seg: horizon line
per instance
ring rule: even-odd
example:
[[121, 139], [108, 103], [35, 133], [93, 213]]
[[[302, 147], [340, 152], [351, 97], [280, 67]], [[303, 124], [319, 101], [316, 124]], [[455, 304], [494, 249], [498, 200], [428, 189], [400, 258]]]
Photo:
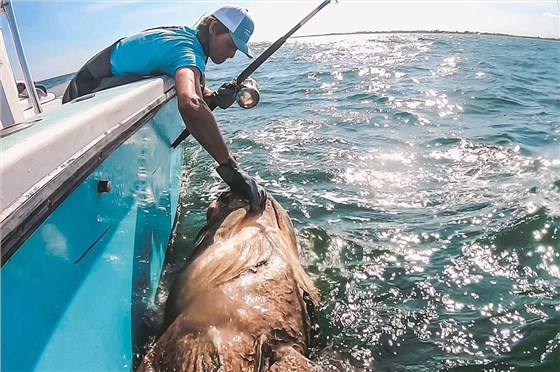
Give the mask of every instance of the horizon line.
[[560, 36], [556, 38], [552, 37], [529, 36], [525, 35], [518, 35], [503, 33], [498, 33], [474, 31], [453, 31], [439, 30], [403, 30], [381, 31], [360, 31], [340, 32], [324, 33], [318, 34], [300, 35], [290, 37], [292, 38], [304, 38], [309, 37], [332, 36], [340, 35], [375, 34], [405, 33], [419, 33], [442, 34], [453, 34], [476, 35], [497, 36], [501, 36], [523, 38], [539, 40], [543, 40], [560, 41]]

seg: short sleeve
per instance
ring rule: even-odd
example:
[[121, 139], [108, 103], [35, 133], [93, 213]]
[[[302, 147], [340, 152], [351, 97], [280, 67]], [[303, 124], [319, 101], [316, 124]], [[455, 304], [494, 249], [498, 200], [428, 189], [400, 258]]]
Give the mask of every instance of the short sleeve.
[[204, 57], [195, 51], [192, 46], [182, 46], [174, 48], [173, 53], [173, 57], [167, 67], [165, 72], [174, 77], [176, 71], [180, 68], [185, 67], [197, 67], [203, 75], [205, 68]]

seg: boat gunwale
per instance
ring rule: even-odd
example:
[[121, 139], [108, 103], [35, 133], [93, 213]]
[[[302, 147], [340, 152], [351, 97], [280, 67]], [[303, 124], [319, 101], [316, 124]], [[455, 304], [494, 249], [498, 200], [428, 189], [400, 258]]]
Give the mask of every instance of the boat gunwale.
[[157, 97], [137, 112], [118, 122], [100, 136], [94, 139], [90, 143], [46, 175], [32, 187], [0, 212], [1, 248], [1, 266], [3, 267], [29, 237], [84, 180], [117, 148], [129, 138], [148, 121], [166, 104], [177, 95], [173, 84], [168, 90], [164, 83], [163, 92]]

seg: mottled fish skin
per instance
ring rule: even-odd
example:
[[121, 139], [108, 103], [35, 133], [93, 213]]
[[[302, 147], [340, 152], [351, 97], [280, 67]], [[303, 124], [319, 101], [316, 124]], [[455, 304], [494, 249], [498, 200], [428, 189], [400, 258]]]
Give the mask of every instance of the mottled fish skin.
[[200, 231], [195, 252], [175, 279], [166, 306], [166, 323], [168, 328], [145, 357], [138, 371], [308, 371], [313, 367], [307, 356], [315, 315], [319, 300], [316, 288], [299, 261], [299, 251], [294, 228], [285, 210], [271, 196], [267, 201], [266, 207], [261, 215], [248, 214], [249, 204], [231, 193], [224, 193], [208, 210], [206, 226]]

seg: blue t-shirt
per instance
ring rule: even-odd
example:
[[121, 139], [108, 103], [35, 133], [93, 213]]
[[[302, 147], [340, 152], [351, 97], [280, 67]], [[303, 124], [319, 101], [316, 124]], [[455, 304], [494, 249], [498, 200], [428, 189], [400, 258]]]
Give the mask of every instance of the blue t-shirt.
[[197, 67], [203, 75], [205, 71], [205, 58], [202, 46], [197, 38], [198, 31], [187, 27], [172, 27], [174, 28], [152, 29], [123, 39], [116, 44], [111, 53], [112, 75], [121, 76], [132, 74], [147, 75], [154, 75], [167, 74], [173, 76], [178, 68], [190, 66]]

